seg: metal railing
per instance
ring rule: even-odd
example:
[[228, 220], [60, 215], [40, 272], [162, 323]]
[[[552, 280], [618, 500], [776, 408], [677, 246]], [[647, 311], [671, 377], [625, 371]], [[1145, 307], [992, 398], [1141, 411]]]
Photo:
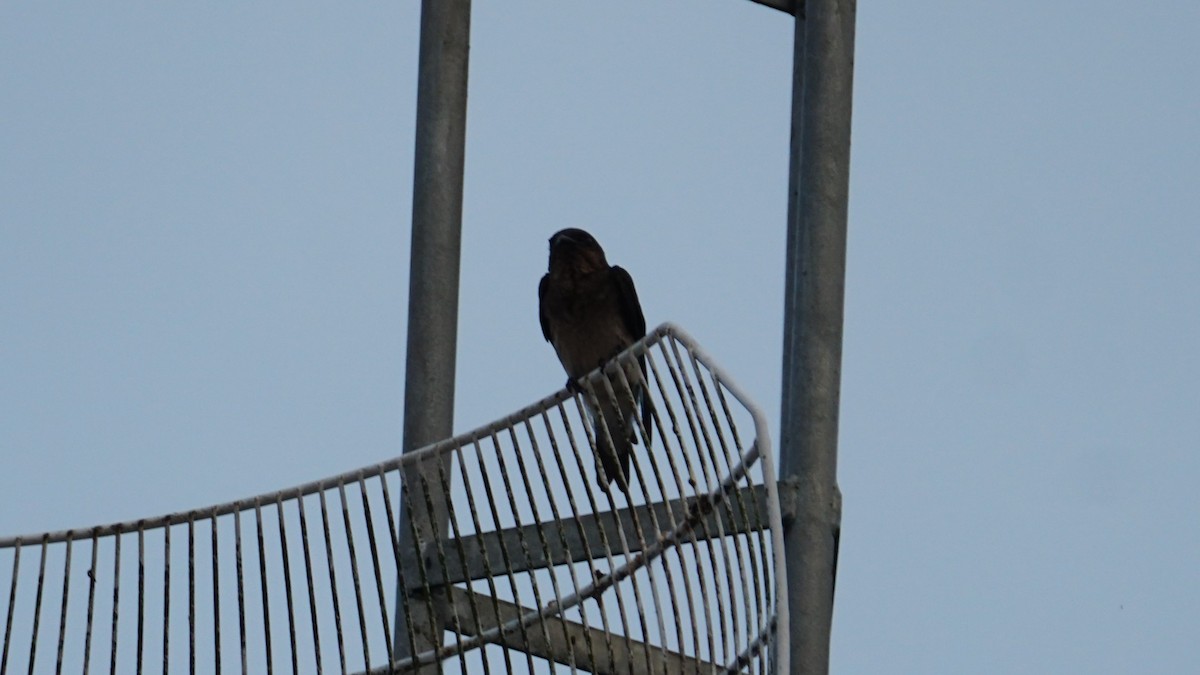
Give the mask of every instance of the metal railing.
[[[776, 644], [788, 632], [779, 501], [764, 415], [681, 329], [666, 323], [616, 359], [626, 362], [645, 355], [645, 389], [653, 404], [650, 415], [631, 414], [639, 438], [654, 437], [635, 449], [626, 495], [608, 484], [596, 466], [595, 449], [611, 441], [598, 401], [609, 396], [608, 410], [638, 409], [616, 402], [636, 396], [622, 367], [588, 376], [577, 394], [564, 390], [484, 427], [389, 461], [281, 491], [195, 510], [129, 522], [0, 539], [0, 673], [158, 673], [384, 673], [437, 663], [445, 670], [477, 673], [548, 672], [555, 668], [610, 673], [786, 672], [788, 650]], [[400, 546], [401, 509], [447, 516], [449, 536], [425, 541], [410, 523], [415, 549]], [[419, 630], [442, 637], [441, 646], [397, 656], [393, 641], [409, 639]], [[429, 626], [413, 626], [413, 603], [427, 603]]]

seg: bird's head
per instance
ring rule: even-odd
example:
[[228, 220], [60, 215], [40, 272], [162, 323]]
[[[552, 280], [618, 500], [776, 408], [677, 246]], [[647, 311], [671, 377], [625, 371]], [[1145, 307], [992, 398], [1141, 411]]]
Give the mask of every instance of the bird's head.
[[603, 250], [594, 237], [584, 230], [576, 228], [567, 228], [556, 233], [549, 239], [549, 266], [551, 272], [584, 274], [608, 268], [608, 264]]

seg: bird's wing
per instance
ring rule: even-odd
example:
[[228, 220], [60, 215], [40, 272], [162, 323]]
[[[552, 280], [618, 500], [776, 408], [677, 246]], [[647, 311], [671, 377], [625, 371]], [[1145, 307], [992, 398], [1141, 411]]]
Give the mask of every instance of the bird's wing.
[[[612, 266], [611, 273], [617, 290], [619, 310], [622, 322], [635, 341], [646, 335], [646, 323], [633, 281], [628, 272], [619, 266]], [[653, 432], [651, 414], [653, 406], [647, 389], [639, 392], [643, 424], [646, 431], [645, 444], [648, 448]], [[646, 371], [644, 355], [639, 357], [638, 362], [643, 374], [643, 379], [648, 383], [649, 375]]]
[[545, 301], [546, 290], [549, 282], [549, 274], [545, 274], [541, 279], [538, 290], [539, 304], [539, 317], [540, 323], [545, 340], [549, 342], [552, 340], [550, 329], [549, 321], [546, 310]]
[[636, 341], [646, 334], [646, 325], [644, 316], [632, 278], [627, 271], [618, 266], [613, 266], [610, 271], [618, 293], [618, 303], [621, 319], [625, 327]]

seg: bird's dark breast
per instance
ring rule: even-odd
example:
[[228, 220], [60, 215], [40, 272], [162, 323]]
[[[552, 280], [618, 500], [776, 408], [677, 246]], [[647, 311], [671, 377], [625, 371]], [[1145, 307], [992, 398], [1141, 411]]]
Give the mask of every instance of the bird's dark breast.
[[571, 280], [575, 283], [556, 284], [546, 297], [546, 310], [551, 322], [552, 342], [559, 358], [569, 376], [575, 378], [583, 376], [632, 343], [634, 339], [625, 328], [621, 319], [615, 290], [602, 275], [594, 274]]

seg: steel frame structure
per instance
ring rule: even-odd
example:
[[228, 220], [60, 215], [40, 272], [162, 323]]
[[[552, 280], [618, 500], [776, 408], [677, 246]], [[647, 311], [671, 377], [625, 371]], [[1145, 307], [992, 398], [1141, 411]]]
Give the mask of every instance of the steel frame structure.
[[[844, 303], [854, 41], [857, 0], [753, 0], [794, 17], [792, 117], [787, 207], [787, 253], [780, 463], [786, 513], [787, 574], [792, 615], [791, 673], [828, 673], [829, 640], [841, 523], [841, 497], [836, 478], [841, 371], [842, 311]], [[433, 297], [457, 297], [457, 242], [461, 226], [462, 160], [466, 126], [467, 52], [470, 30], [470, 0], [426, 0], [422, 1], [420, 72], [413, 220], [413, 289], [409, 315], [408, 381], [404, 446], [409, 449], [450, 434], [454, 381], [455, 318], [434, 308]], [[452, 252], [429, 241], [452, 241], [454, 263], [438, 268], [427, 264], [425, 255]], [[408, 421], [414, 417], [437, 420], [436, 428], [409, 433]], [[413, 369], [417, 362], [440, 364], [435, 371]], [[413, 324], [421, 324], [426, 339], [413, 340]], [[444, 204], [425, 195], [452, 196]]]
[[[841, 515], [841, 497], [836, 478], [837, 441], [842, 341], [856, 0], [752, 0], [794, 16], [793, 85], [788, 201], [781, 415], [781, 477], [784, 488], [786, 565], [793, 626], [787, 635], [792, 673], [827, 673]], [[414, 192], [412, 276], [408, 365], [421, 365], [421, 377], [408, 376], [405, 406], [405, 449], [412, 449], [450, 434], [453, 397], [457, 289], [471, 0], [423, 0]], [[408, 427], [413, 419], [432, 420], [420, 429]], [[454, 258], [448, 265], [431, 265], [429, 256], [436, 260]]]

